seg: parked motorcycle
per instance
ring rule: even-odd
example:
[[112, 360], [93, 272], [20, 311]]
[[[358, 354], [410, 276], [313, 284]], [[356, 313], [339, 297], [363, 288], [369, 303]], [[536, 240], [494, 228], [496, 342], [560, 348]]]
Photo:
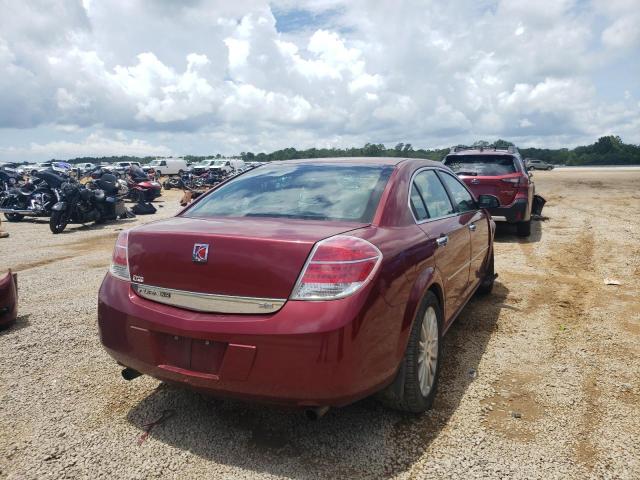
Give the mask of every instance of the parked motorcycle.
[[118, 181], [114, 175], [104, 174], [98, 179], [91, 182], [85, 186], [73, 180], [69, 180], [62, 185], [58, 193], [58, 201], [52, 208], [50, 220], [50, 230], [55, 234], [61, 233], [69, 223], [83, 223], [93, 222], [98, 224], [108, 220], [112, 220], [126, 215], [126, 210], [123, 198], [119, 193]]
[[0, 199], [0, 212], [5, 214], [6, 219], [11, 222], [17, 222], [22, 220], [25, 216], [42, 217], [48, 217], [51, 213], [51, 209], [57, 200], [57, 193], [60, 188], [67, 178], [58, 172], [51, 170], [44, 170], [33, 174], [31, 181], [27, 182], [23, 185], [12, 188]]
[[129, 170], [127, 178], [127, 185], [129, 189], [128, 198], [133, 201], [139, 202], [141, 201], [150, 202], [161, 195], [161, 184], [158, 182], [149, 178], [149, 177], [140, 167], [132, 166]]
[[180, 189], [184, 187], [183, 179], [179, 176], [172, 176], [167, 179], [162, 183], [162, 187], [166, 190], [176, 189]]
[[3, 170], [5, 169], [0, 169], [0, 206], [4, 198], [9, 195], [12, 190], [21, 186], [24, 184], [24, 180], [21, 176], [14, 172]]

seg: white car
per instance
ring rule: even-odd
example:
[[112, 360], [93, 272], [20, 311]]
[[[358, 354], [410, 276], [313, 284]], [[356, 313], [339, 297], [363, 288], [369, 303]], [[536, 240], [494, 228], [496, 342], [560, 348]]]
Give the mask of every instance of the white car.
[[140, 163], [138, 162], [133, 162], [123, 161], [121, 162], [116, 162], [112, 164], [105, 167], [104, 167], [106, 170], [115, 171], [122, 173], [128, 169], [133, 165], [140, 167], [141, 167]]
[[143, 167], [143, 170], [147, 171], [152, 168], [155, 170], [158, 175], [180, 175], [189, 170], [187, 163], [185, 160], [178, 158], [168, 158], [166, 159], [157, 159], [153, 160], [148, 164]]
[[94, 170], [96, 167], [96, 165], [92, 163], [78, 163], [80, 164], [75, 164], [73, 168], [78, 169], [83, 173], [85, 173]]
[[218, 170], [225, 175], [228, 175], [244, 168], [246, 163], [242, 160], [236, 159], [212, 159], [210, 160], [206, 160], [197, 164], [192, 166], [191, 169], [192, 173], [199, 175], [207, 171]]
[[25, 172], [31, 175], [32, 175], [37, 172], [45, 170], [52, 167], [53, 161], [45, 161], [47, 162], [42, 162], [30, 165], [26, 165], [25, 168]]

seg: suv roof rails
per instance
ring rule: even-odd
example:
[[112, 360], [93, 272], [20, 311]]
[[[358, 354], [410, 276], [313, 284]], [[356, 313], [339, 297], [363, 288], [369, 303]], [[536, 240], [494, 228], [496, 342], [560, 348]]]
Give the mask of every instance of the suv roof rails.
[[519, 153], [518, 148], [514, 145], [509, 145], [506, 149], [502, 148], [498, 148], [494, 145], [478, 146], [471, 146], [471, 147], [463, 145], [452, 146], [449, 153], [456, 153], [460, 151], [469, 150], [480, 150], [481, 152], [485, 150], [502, 151], [506, 151], [513, 154]]

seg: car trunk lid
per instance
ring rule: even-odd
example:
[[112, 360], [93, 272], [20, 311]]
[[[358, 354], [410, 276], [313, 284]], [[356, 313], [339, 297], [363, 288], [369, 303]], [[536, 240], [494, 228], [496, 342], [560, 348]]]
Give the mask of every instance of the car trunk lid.
[[[365, 226], [361, 223], [333, 222], [270, 218], [240, 218], [198, 219], [178, 216], [165, 221], [151, 223], [131, 230], [129, 234], [128, 255], [130, 272], [135, 283], [180, 291], [229, 296], [277, 299], [288, 298], [314, 244], [319, 240]], [[207, 256], [202, 248], [197, 249], [196, 245], [207, 245]]]

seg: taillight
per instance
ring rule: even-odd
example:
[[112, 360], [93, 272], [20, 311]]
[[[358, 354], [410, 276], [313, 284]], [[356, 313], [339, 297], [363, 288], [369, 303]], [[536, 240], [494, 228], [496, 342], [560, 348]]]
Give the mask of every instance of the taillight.
[[326, 300], [342, 298], [354, 293], [367, 283], [382, 259], [382, 254], [376, 247], [366, 240], [350, 236], [338, 235], [319, 242], [315, 246], [293, 290], [292, 299], [301, 300]]
[[122, 231], [118, 237], [113, 251], [111, 264], [109, 270], [111, 274], [120, 279], [130, 281], [130, 276], [128, 262], [128, 231]]
[[520, 182], [520, 177], [510, 177], [508, 178], [502, 178], [501, 180], [502, 182], [509, 183], [515, 186], [518, 186]]

